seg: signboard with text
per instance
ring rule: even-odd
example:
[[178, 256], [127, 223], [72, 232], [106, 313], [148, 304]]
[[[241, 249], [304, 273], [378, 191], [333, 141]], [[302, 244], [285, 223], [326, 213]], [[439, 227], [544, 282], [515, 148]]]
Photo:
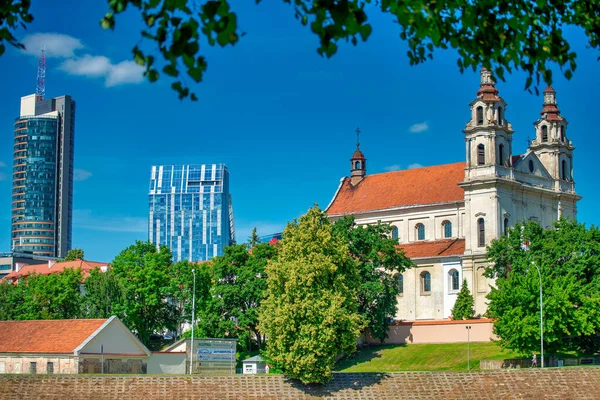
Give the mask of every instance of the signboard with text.
[[233, 339], [198, 339], [194, 341], [194, 351], [195, 355], [194, 366], [194, 372], [199, 373], [235, 373], [236, 361], [236, 350], [237, 340]]

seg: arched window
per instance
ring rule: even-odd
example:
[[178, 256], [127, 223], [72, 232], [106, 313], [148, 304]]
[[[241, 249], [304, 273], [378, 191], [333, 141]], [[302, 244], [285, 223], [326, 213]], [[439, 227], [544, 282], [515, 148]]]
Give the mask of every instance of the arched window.
[[361, 168], [361, 164], [360, 161], [356, 161], [355, 164], [355, 169], [359, 169]]
[[476, 115], [477, 125], [483, 125], [483, 108], [482, 106], [478, 106], [476, 110]]
[[499, 165], [503, 165], [504, 163], [504, 145], [502, 144], [500, 144], [498, 148], [498, 158], [497, 162]]
[[529, 160], [528, 167], [529, 165], [529, 170], [532, 174], [534, 171], [534, 164], [532, 160]]
[[417, 240], [425, 240], [425, 228], [423, 224], [420, 223], [415, 226], [416, 232]]
[[562, 180], [567, 180], [567, 168], [566, 161], [564, 160], [562, 160], [561, 165], [561, 176]]
[[508, 235], [509, 222], [508, 218], [504, 218], [503, 229], [503, 231], [504, 235]]
[[442, 222], [443, 232], [444, 238], [451, 238], [452, 236], [452, 224], [451, 222], [446, 220], [447, 221]]
[[393, 226], [391, 231], [391, 235], [392, 239], [398, 240], [398, 228], [395, 226]]
[[543, 125], [541, 129], [541, 138], [542, 142], [548, 142], [548, 127], [545, 125]]
[[477, 157], [477, 164], [480, 165], [485, 165], [485, 147], [483, 144], [479, 144], [477, 147], [477, 152], [478, 150]]
[[431, 291], [431, 276], [429, 272], [425, 271], [426, 272], [421, 273], [421, 287], [422, 293], [430, 293]]
[[564, 126], [560, 126], [560, 138], [561, 142], [565, 142], [565, 128]]
[[397, 280], [398, 278], [398, 286], [399, 294], [402, 295], [404, 291], [403, 279], [403, 275], [401, 274], [399, 274]]
[[501, 125], [503, 124], [503, 111], [502, 107], [498, 107], [497, 112], [498, 117], [497, 118], [498, 124]]
[[479, 218], [478, 221], [478, 247], [485, 247], [485, 223], [483, 218]]
[[458, 291], [459, 289], [460, 284], [459, 279], [459, 274], [457, 270], [456, 269], [452, 269], [449, 273], [449, 287], [450, 291]]

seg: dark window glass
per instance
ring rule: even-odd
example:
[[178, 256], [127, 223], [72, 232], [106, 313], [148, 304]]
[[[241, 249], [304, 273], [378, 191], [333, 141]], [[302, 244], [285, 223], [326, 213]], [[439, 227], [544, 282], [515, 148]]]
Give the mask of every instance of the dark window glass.
[[562, 160], [561, 165], [561, 169], [562, 171], [561, 176], [563, 180], [567, 180], [567, 170], [566, 161], [564, 160]]
[[542, 135], [542, 139], [541, 137], [542, 142], [548, 142], [548, 127], [545, 125], [543, 125], [541, 129]]
[[391, 235], [392, 233], [392, 239], [396, 239], [397, 241], [398, 237], [398, 228], [394, 226], [395, 227], [392, 227]]
[[416, 228], [417, 232], [417, 240], [424, 240], [425, 238], [425, 229], [423, 224], [417, 224]]
[[427, 293], [431, 291], [431, 276], [429, 272], [424, 272], [421, 274], [422, 284], [422, 289], [424, 293]]
[[564, 142], [565, 140], [565, 128], [566, 127], [562, 126], [560, 128], [560, 138], [561, 142]]
[[29, 373], [34, 374], [37, 372], [37, 363], [35, 362], [30, 362], [29, 367]]
[[53, 374], [54, 372], [54, 366], [53, 362], [48, 362], [47, 365], [47, 373], [49, 374]]
[[485, 223], [483, 218], [479, 218], [478, 221], [478, 246], [481, 247], [485, 247]]
[[479, 144], [477, 148], [478, 149], [477, 162], [478, 165], [485, 165], [485, 147], [483, 144]]
[[497, 163], [500, 165], [503, 165], [504, 163], [504, 145], [502, 144], [500, 144], [498, 150], [498, 159]]
[[452, 270], [450, 275], [451, 277], [451, 290], [455, 290], [453, 291], [459, 290], [459, 274], [457, 270]]
[[447, 238], [451, 238], [452, 236], [452, 223], [449, 221], [444, 221], [443, 223], [444, 233], [444, 237]]
[[483, 107], [479, 106], [480, 107], [477, 107], [476, 111], [477, 125], [482, 125], [483, 123]]
[[534, 164], [532, 160], [529, 160], [529, 170], [532, 174], [534, 171]]
[[497, 111], [498, 113], [498, 124], [501, 125], [503, 124], [503, 111], [502, 107], [498, 107]]
[[403, 275], [399, 275], [398, 278], [398, 284], [399, 294], [403, 294], [404, 290], [403, 283]]
[[503, 229], [504, 235], [507, 235], [508, 233], [509, 222], [508, 218], [504, 218], [504, 224]]

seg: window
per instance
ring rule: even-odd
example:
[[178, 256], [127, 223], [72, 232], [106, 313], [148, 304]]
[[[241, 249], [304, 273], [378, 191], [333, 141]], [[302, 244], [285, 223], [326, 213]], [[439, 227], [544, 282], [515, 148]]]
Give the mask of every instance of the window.
[[416, 225], [416, 232], [417, 240], [425, 240], [425, 228], [423, 224], [420, 223]]
[[398, 286], [399, 294], [402, 295], [403, 295], [404, 290], [403, 281], [403, 275], [401, 274], [399, 275], [398, 276]]
[[548, 127], [545, 125], [543, 125], [541, 129], [541, 138], [542, 142], [548, 142]]
[[485, 247], [485, 223], [483, 218], [479, 218], [478, 221], [478, 247]]
[[35, 362], [30, 362], [29, 367], [29, 373], [34, 374], [36, 374], [37, 370], [37, 363]]
[[458, 291], [459, 289], [459, 274], [457, 270], [456, 269], [452, 269], [449, 273], [449, 284], [450, 291]]
[[534, 171], [534, 164], [532, 160], [529, 160], [529, 170], [532, 174]]
[[391, 233], [392, 239], [393, 239], [397, 240], [398, 238], [398, 229], [395, 225], [393, 228], [392, 226], [392, 230]]
[[566, 161], [564, 160], [562, 160], [561, 165], [561, 176], [562, 180], [567, 180], [567, 174]]
[[452, 223], [449, 221], [445, 221], [442, 223], [444, 238], [451, 238], [452, 236]]
[[361, 164], [360, 161], [356, 161], [355, 164], [355, 169], [359, 169], [361, 168]]
[[53, 362], [48, 362], [47, 365], [47, 373], [49, 374], [53, 374], [54, 372], [54, 366]]
[[479, 165], [485, 165], [485, 147], [483, 144], [479, 144], [477, 147], [478, 152], [477, 163]]
[[422, 293], [430, 293], [431, 291], [431, 276], [429, 272], [426, 271], [421, 274], [421, 285]]
[[482, 125], [483, 123], [483, 108], [484, 107], [481, 106], [477, 107], [476, 112], [477, 125]]
[[508, 232], [509, 222], [508, 218], [504, 218], [503, 229], [504, 235], [508, 235]]
[[504, 157], [504, 145], [502, 144], [500, 144], [498, 150], [498, 158], [497, 162], [499, 165], [503, 165]]
[[497, 121], [498, 119], [498, 124], [501, 125], [503, 124], [503, 118], [502, 111], [503, 113], [502, 107], [498, 107], [497, 112], [498, 116]]
[[565, 142], [565, 128], [564, 126], [560, 126], [560, 138], [561, 142]]

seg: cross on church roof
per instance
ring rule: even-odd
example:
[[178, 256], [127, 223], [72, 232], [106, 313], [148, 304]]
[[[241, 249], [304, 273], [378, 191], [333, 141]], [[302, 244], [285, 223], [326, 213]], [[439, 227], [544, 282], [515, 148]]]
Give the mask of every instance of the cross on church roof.
[[358, 149], [360, 144], [359, 141], [360, 129], [361, 128], [357, 127], [356, 132], [355, 130], [357, 137], [357, 141], [356, 146], [357, 144], [357, 149]]

